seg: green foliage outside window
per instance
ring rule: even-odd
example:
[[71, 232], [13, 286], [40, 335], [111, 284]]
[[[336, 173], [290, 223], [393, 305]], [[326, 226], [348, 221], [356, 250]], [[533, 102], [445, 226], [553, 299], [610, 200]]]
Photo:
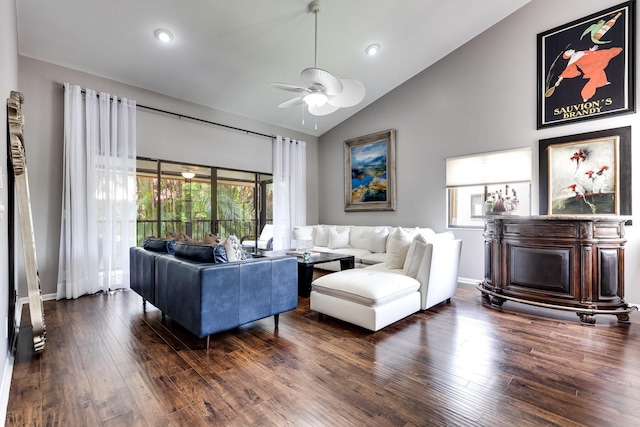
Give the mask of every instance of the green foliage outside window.
[[[222, 238], [233, 234], [239, 238], [254, 234], [257, 218], [255, 206], [255, 182], [226, 179], [218, 181], [216, 192], [212, 193], [211, 180], [194, 178], [190, 180], [179, 177], [164, 177], [158, 182], [157, 175], [147, 172], [139, 172], [136, 180], [138, 205], [137, 218], [137, 241], [140, 246], [146, 237], [165, 237], [169, 231], [175, 234], [186, 233], [195, 241], [204, 241], [204, 233], [217, 229], [217, 235]], [[212, 217], [212, 200], [216, 200], [216, 216]], [[269, 197], [265, 203], [269, 209], [272, 203]]]

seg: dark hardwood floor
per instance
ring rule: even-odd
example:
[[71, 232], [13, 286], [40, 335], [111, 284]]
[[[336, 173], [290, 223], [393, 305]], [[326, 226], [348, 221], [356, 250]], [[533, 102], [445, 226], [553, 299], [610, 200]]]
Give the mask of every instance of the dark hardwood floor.
[[7, 426], [208, 426], [212, 425], [323, 426], [407, 425], [412, 426], [478, 425], [485, 426], [640, 426], [640, 314], [631, 314], [631, 324], [619, 324], [614, 316], [597, 316], [596, 326], [582, 325], [574, 313], [546, 310], [509, 302], [499, 309], [486, 306], [474, 286], [461, 285], [451, 303], [411, 316], [373, 334], [330, 318], [318, 319], [318, 314], [309, 310], [308, 299], [301, 299], [297, 310], [281, 315], [279, 330], [274, 331], [272, 317], [212, 336], [210, 349], [168, 319], [163, 324], [159, 311], [149, 304], [144, 313], [141, 298], [132, 291], [85, 297], [70, 301], [44, 302], [47, 330], [46, 348], [40, 357], [33, 355], [30, 326], [21, 327], [6, 418]]

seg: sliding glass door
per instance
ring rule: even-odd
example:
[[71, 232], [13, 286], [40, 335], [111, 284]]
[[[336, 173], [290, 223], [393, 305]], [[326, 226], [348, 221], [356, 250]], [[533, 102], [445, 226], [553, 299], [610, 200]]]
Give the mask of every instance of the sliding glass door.
[[204, 241], [205, 232], [211, 232], [222, 238], [233, 234], [240, 239], [246, 236], [255, 236], [265, 224], [271, 222], [271, 193], [263, 191], [271, 180], [271, 175], [253, 172], [224, 169], [208, 166], [178, 163], [147, 159], [138, 159], [137, 185], [138, 199], [137, 241], [140, 245], [148, 236], [165, 237], [170, 233], [176, 236], [185, 234], [195, 241]]
[[257, 221], [256, 210], [256, 196], [255, 173], [226, 170], [218, 169], [218, 176], [216, 189], [217, 211], [217, 229], [220, 236], [236, 235], [240, 239], [246, 236], [254, 235], [255, 223]]

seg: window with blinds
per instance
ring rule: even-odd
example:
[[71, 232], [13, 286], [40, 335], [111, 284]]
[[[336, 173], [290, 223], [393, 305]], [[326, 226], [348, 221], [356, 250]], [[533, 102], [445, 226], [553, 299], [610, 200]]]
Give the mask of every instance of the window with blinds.
[[446, 158], [446, 182], [448, 198], [448, 226], [452, 228], [483, 228], [482, 216], [488, 213], [504, 213], [529, 215], [531, 211], [530, 203], [531, 199], [531, 147]]

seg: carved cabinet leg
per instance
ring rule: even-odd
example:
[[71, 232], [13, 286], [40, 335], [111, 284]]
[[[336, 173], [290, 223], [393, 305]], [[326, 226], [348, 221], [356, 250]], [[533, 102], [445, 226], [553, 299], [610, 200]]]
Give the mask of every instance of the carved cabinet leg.
[[497, 307], [501, 307], [505, 301], [505, 299], [494, 296], [493, 295], [490, 299], [491, 306], [492, 305]]
[[621, 314], [617, 314], [617, 316], [618, 322], [623, 323], [630, 323], [630, 318], [628, 313], [625, 313]]
[[581, 322], [589, 325], [593, 325], [596, 323], [596, 319], [595, 315], [591, 314], [581, 313], [577, 313], [577, 314], [580, 318]]

